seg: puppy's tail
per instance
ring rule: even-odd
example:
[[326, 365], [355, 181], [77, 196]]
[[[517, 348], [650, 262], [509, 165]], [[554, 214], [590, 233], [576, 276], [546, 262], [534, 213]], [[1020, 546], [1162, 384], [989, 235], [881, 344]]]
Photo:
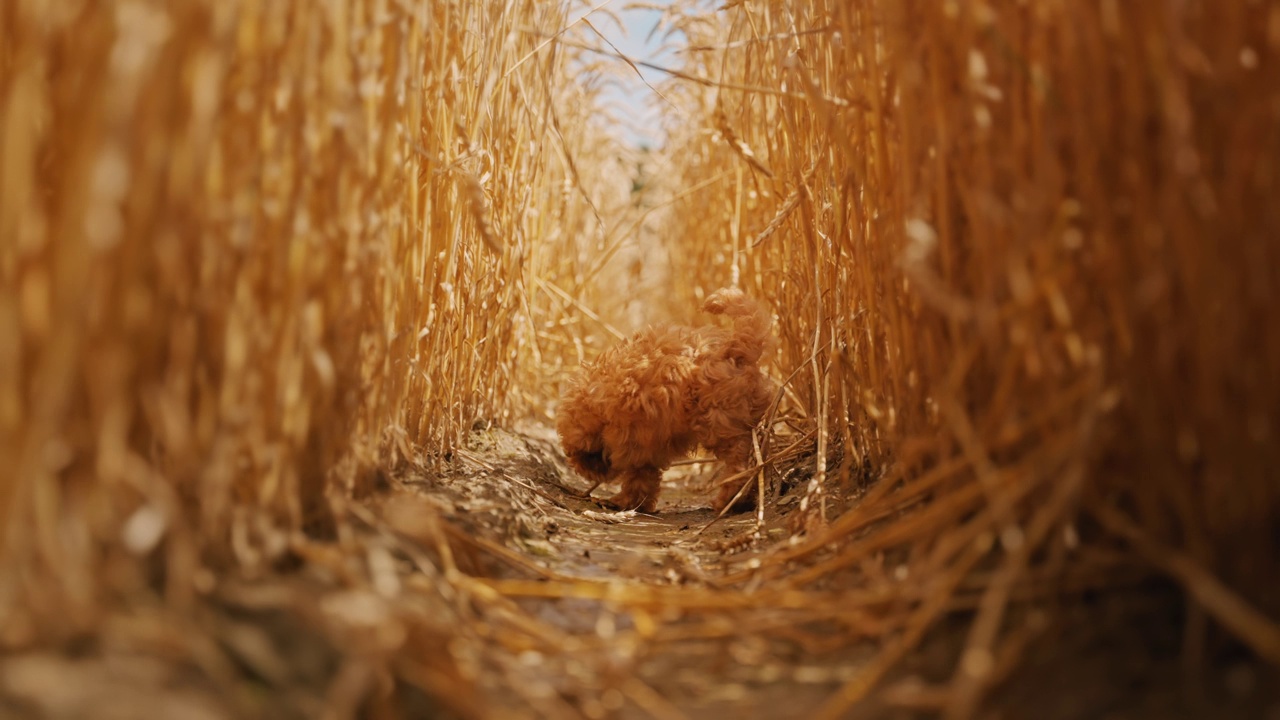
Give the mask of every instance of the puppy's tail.
[[711, 314], [729, 316], [734, 322], [734, 331], [725, 349], [726, 355], [740, 363], [755, 364], [772, 346], [773, 340], [771, 332], [772, 319], [769, 313], [758, 303], [736, 288], [724, 288], [711, 294], [703, 304], [703, 310]]

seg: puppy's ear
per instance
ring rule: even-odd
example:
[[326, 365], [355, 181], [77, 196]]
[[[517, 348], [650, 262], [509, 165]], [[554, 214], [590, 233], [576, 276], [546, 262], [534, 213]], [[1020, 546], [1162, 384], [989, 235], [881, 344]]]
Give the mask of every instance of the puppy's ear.
[[611, 469], [611, 464], [601, 451], [577, 451], [570, 454], [569, 460], [582, 474], [597, 478], [606, 478]]

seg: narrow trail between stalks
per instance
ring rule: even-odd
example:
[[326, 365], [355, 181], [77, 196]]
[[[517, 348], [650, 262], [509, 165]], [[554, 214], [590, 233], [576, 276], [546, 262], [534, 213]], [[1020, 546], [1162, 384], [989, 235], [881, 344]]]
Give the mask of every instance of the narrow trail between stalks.
[[[687, 464], [667, 471], [656, 515], [610, 512], [582, 496], [588, 484], [565, 466], [552, 431], [540, 425], [514, 431], [475, 431], [443, 473], [410, 473], [396, 480], [380, 511], [394, 526], [407, 527], [403, 515], [438, 517], [419, 537], [436, 539], [459, 625], [485, 649], [475, 662], [477, 689], [502, 710], [500, 717], [677, 718], [716, 717], [771, 718], [814, 717], [841, 687], [869, 671], [882, 649], [873, 640], [848, 640], [863, 622], [865, 638], [879, 637], [878, 623], [895, 616], [893, 603], [867, 613], [848, 607], [847, 617], [813, 613], [804, 603], [775, 602], [786, 581], [768, 570], [790, 536], [788, 517], [797, 509], [799, 492], [785, 492], [769, 506], [757, 537], [755, 512], [716, 519], [709, 506], [711, 467]], [[1171, 622], [1145, 594], [1115, 596], [1105, 607], [1148, 608], [1148, 619], [1127, 636], [1107, 629], [1087, 606], [1066, 615], [1054, 634], [1058, 652], [1040, 662], [1030, 659], [992, 703], [1007, 717], [1078, 718], [1120, 709], [1135, 717], [1188, 718], [1213, 717], [1226, 706], [1183, 707], [1176, 691], [1180, 667], [1161, 630]], [[867, 720], [927, 717], [946, 706], [946, 696], [920, 690], [948, 675], [965, 643], [966, 624], [953, 616], [885, 677], [885, 690], [839, 716]], [[892, 569], [901, 559], [879, 557], [874, 564]], [[1238, 709], [1258, 709], [1256, 697]], [[1129, 692], [1139, 686], [1151, 689], [1145, 695]]]
[[[567, 672], [579, 682], [591, 676], [600, 683], [601, 711], [612, 717], [787, 717], [808, 715], [870, 658], [873, 647], [824, 648], [820, 633], [795, 632], [789, 637], [765, 631], [783, 617], [778, 613], [745, 607], [683, 616], [680, 608], [661, 609], [632, 600], [641, 595], [685, 591], [714, 593], [730, 574], [757, 567], [787, 534], [786, 514], [796, 503], [788, 496], [770, 513], [757, 541], [755, 512], [719, 518], [709, 506], [708, 469], [698, 465], [684, 465], [667, 471], [656, 515], [610, 512], [582, 496], [588, 485], [564, 465], [552, 433], [544, 428], [525, 428], [522, 435], [489, 430], [472, 436], [467, 448], [456, 452], [452, 470], [442, 476], [405, 477], [400, 481], [435, 507], [462, 536], [453, 539], [459, 573], [483, 579], [510, 599], [562, 647], [575, 649], [583, 666], [567, 665], [526, 651], [518, 660], [527, 666], [526, 680], [569, 692]], [[591, 717], [591, 704], [578, 696], [563, 698]], [[522, 705], [522, 698], [512, 696], [512, 706]]]

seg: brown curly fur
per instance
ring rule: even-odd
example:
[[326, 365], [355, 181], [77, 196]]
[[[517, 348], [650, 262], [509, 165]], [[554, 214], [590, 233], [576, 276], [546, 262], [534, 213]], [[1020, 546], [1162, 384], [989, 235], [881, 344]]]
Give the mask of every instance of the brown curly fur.
[[[596, 485], [617, 479], [622, 490], [608, 502], [617, 508], [651, 513], [655, 510], [663, 471], [699, 444], [725, 463], [721, 478], [742, 472], [751, 461], [752, 433], [773, 399], [775, 385], [760, 371], [761, 357], [772, 349], [769, 314], [739, 290], [725, 288], [709, 296], [702, 310], [733, 318], [733, 328], [665, 326], [642, 331], [607, 350], [570, 382], [557, 411], [557, 430], [570, 465]], [[746, 481], [724, 484], [713, 505], [723, 510]], [[748, 490], [743, 501], [754, 499]]]

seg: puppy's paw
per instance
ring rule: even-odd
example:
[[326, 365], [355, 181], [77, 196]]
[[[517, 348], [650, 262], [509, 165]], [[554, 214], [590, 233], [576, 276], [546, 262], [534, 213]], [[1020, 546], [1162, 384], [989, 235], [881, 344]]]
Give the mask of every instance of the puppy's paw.
[[656, 511], [656, 498], [653, 494], [631, 489], [625, 489], [611, 498], [597, 500], [603, 507], [621, 511], [633, 510], [642, 513], [651, 514]]

